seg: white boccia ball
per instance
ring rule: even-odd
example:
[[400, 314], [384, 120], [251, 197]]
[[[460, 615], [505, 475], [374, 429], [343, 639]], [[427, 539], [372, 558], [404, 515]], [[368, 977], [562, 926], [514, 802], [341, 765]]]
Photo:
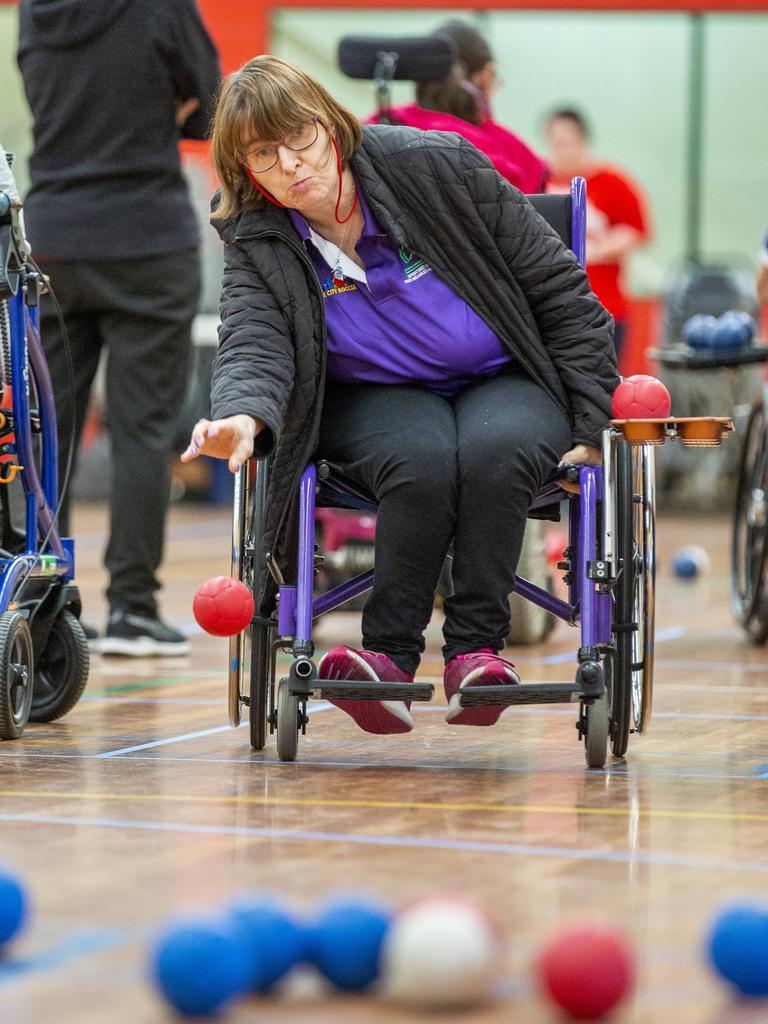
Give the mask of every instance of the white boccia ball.
[[396, 917], [385, 939], [382, 957], [383, 992], [387, 998], [405, 1005], [447, 1009], [474, 1006], [489, 1000], [497, 980], [503, 949], [501, 933], [489, 916], [479, 905], [464, 897], [441, 896], [426, 899], [406, 908]]

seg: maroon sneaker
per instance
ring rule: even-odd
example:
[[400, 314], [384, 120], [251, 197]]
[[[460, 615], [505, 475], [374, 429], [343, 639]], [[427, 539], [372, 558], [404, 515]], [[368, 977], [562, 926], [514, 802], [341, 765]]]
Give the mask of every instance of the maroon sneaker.
[[444, 691], [449, 704], [445, 719], [449, 724], [487, 726], [495, 724], [504, 710], [505, 706], [469, 707], [460, 707], [460, 691], [467, 687], [497, 685], [519, 685], [521, 680], [512, 663], [494, 654], [491, 649], [481, 649], [474, 652], [455, 656], [446, 664], [444, 674]]
[[[358, 650], [343, 646], [335, 646], [321, 660], [318, 667], [318, 674], [321, 679], [357, 680], [362, 681], [413, 682], [413, 676], [401, 671], [388, 656], [368, 650]], [[414, 725], [410, 710], [410, 701], [388, 700], [381, 701], [365, 700], [335, 700], [330, 702], [349, 715], [362, 730], [375, 734], [410, 733]]]

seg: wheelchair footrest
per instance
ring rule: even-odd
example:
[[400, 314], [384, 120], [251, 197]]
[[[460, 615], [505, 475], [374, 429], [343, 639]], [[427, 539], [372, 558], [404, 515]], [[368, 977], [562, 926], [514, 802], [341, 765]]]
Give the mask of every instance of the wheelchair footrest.
[[530, 704], [568, 703], [579, 700], [583, 692], [580, 686], [574, 683], [538, 683], [530, 684], [466, 687], [460, 691], [460, 706], [467, 707], [507, 706]]
[[348, 680], [333, 680], [313, 679], [310, 684], [313, 695], [326, 700], [397, 700], [430, 701], [434, 694], [434, 685], [427, 683], [408, 683]]

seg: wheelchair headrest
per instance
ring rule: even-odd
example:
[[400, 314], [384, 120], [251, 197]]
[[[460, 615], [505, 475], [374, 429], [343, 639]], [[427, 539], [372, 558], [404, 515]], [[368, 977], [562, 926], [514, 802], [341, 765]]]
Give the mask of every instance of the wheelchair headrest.
[[381, 54], [392, 54], [394, 59], [394, 71], [389, 77], [399, 80], [418, 81], [431, 81], [447, 77], [456, 58], [456, 49], [452, 39], [441, 36], [404, 37], [398, 36], [346, 36], [340, 40], [338, 50], [338, 64], [343, 73], [352, 78], [372, 80], [376, 78]]

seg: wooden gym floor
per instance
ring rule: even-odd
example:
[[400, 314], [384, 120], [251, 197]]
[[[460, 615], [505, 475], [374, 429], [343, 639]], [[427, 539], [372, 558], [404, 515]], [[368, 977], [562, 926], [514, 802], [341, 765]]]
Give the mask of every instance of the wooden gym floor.
[[[416, 712], [417, 729], [409, 737], [367, 737], [339, 712], [317, 705], [297, 764], [279, 764], [272, 740], [265, 753], [251, 753], [245, 731], [226, 727], [225, 642], [194, 633], [192, 657], [150, 661], [93, 658], [89, 687], [80, 705], [61, 722], [29, 727], [22, 740], [0, 746], [0, 859], [26, 877], [34, 900], [34, 920], [0, 968], [2, 1024], [158, 1024], [172, 1019], [144, 982], [144, 950], [153, 930], [170, 912], [211, 908], [248, 887], [268, 888], [306, 908], [336, 888], [363, 887], [397, 904], [449, 886], [473, 894], [494, 909], [509, 935], [509, 954], [496, 1006], [446, 1018], [479, 1023], [556, 1021], [531, 990], [529, 961], [560, 922], [598, 918], [625, 926], [639, 949], [639, 986], [634, 1002], [611, 1019], [626, 1024], [743, 1024], [768, 1020], [768, 1007], [732, 1005], [702, 964], [701, 940], [713, 909], [726, 899], [762, 895], [768, 882], [768, 652], [748, 646], [729, 614], [726, 519], [662, 520], [659, 525], [658, 650], [655, 715], [649, 735], [631, 742], [628, 758], [588, 772], [574, 730], [575, 710], [559, 707], [509, 710], [494, 730], [448, 728], [442, 720], [442, 694]], [[163, 608], [171, 620], [192, 630], [191, 597], [199, 581], [228, 569], [228, 510], [187, 507], [173, 511], [169, 532]], [[304, 1022], [412, 1021], [418, 1017], [362, 998], [323, 998], [299, 986], [287, 1000], [237, 1006], [226, 1019]], [[77, 515], [78, 573], [88, 620], [101, 625], [104, 510], [86, 507]], [[547, 647], [519, 649], [515, 659], [527, 681], [571, 678], [577, 633], [561, 624]], [[711, 574], [691, 585], [675, 582], [669, 572], [670, 553], [681, 543], [705, 544], [714, 558]], [[349, 612], [325, 620], [317, 637], [320, 647], [358, 640], [358, 617]], [[422, 674], [440, 679], [439, 622], [434, 621]]]

